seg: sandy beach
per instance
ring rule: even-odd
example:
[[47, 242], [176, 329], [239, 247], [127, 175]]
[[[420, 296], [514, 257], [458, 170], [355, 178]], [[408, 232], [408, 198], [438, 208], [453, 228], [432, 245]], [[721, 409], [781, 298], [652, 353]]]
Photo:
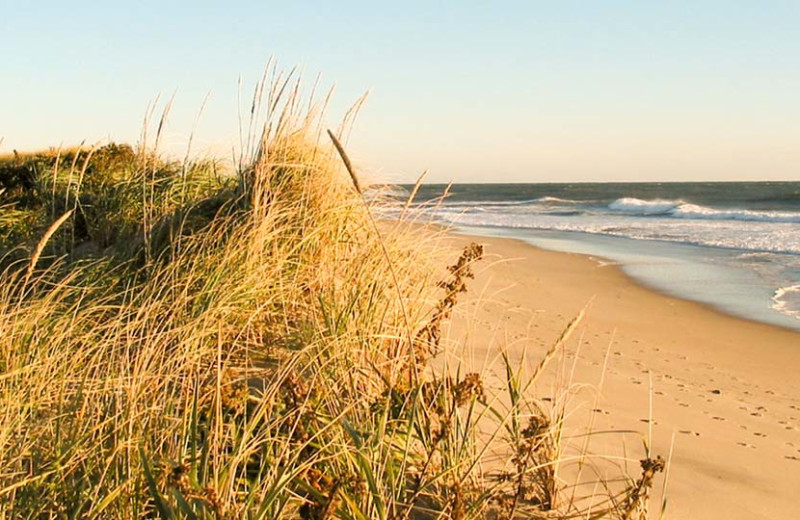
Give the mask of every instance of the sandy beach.
[[[449, 353], [465, 361], [470, 370], [499, 370], [498, 353], [505, 348], [517, 359], [525, 352], [527, 362], [534, 367], [574, 316], [586, 307], [586, 314], [569, 342], [535, 386], [545, 405], [567, 397], [566, 458], [584, 449], [595, 460], [622, 464], [634, 479], [639, 475], [638, 459], [644, 458], [642, 439], [650, 437], [653, 456], [670, 457], [667, 486], [667, 519], [757, 519], [794, 518], [800, 508], [797, 493], [800, 482], [800, 333], [732, 317], [698, 304], [659, 294], [634, 282], [613, 264], [592, 257], [542, 250], [515, 240], [451, 235], [445, 240], [454, 250], [474, 240], [485, 245], [486, 257], [479, 265], [450, 328]], [[592, 431], [635, 430], [642, 434], [593, 434], [586, 448], [584, 432], [590, 427]], [[657, 513], [660, 507], [660, 489], [654, 489], [651, 511]], [[562, 474], [576, 471], [565, 462]]]

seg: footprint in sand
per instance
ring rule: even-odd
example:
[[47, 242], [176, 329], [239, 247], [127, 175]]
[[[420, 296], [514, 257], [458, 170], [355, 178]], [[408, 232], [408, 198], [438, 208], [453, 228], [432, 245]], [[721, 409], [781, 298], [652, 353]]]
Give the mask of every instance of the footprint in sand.
[[679, 433], [684, 434], [692, 435], [696, 436], [700, 436], [700, 433], [698, 432], [693, 431], [689, 430], [679, 430]]
[[690, 405], [687, 403], [679, 403], [678, 402], [679, 406], [685, 407], [689, 407]]
[[764, 438], [768, 436], [767, 435], [763, 433], [759, 432], [754, 432], [753, 436], [754, 435], [755, 436]]
[[719, 421], [726, 421], [727, 419], [723, 417], [717, 416], [712, 417], [712, 419]]
[[800, 461], [800, 457], [799, 457], [792, 455], [789, 455], [785, 456], [786, 459], [796, 461]]
[[743, 442], [738, 442], [737, 445], [748, 448], [754, 449], [757, 447], [754, 445], [749, 443]]

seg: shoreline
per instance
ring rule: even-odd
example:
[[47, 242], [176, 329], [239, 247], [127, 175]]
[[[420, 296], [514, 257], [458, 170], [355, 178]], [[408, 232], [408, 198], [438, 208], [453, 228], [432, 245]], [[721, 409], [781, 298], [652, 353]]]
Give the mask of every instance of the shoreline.
[[[555, 252], [580, 255], [595, 259], [601, 263], [614, 266], [633, 283], [665, 296], [697, 304], [727, 316], [749, 322], [765, 324], [789, 331], [800, 333], [800, 321], [793, 312], [785, 312], [778, 309], [781, 304], [774, 298], [782, 291], [790, 291], [798, 286], [781, 287], [770, 290], [769, 298], [762, 298], [770, 304], [756, 312], [760, 317], [753, 317], [752, 307], [746, 310], [742, 307], [739, 312], [725, 307], [731, 305], [731, 298], [714, 299], [712, 294], [696, 293], [692, 295], [682, 294], [686, 289], [668, 288], [670, 282], [656, 276], [627, 272], [643, 266], [625, 259], [626, 253], [617, 251], [618, 258], [613, 258], [614, 253], [591, 250], [602, 248], [590, 243], [594, 240], [619, 241], [628, 242], [641, 248], [643, 244], [630, 238], [599, 235], [577, 231], [560, 231], [536, 230], [532, 237], [499, 234], [488, 231], [484, 232], [484, 228], [467, 226], [463, 228], [455, 227], [451, 230], [452, 234], [479, 237], [492, 237], [518, 241], [529, 246]], [[584, 244], [584, 247], [568, 248], [551, 247], [543, 244], [555, 239], [546, 236], [547, 233], [559, 235], [579, 234], [589, 240], [562, 240], [567, 243]], [[655, 240], [646, 242], [650, 245], [685, 248], [689, 250], [706, 251], [708, 246]], [[716, 269], [732, 271], [730, 266], [715, 265]], [[504, 228], [485, 228], [496, 231]], [[745, 272], [743, 268], [738, 267], [737, 271]], [[656, 257], [666, 259], [658, 255], [652, 255]], [[676, 258], [668, 258], [674, 262]]]
[[[537, 387], [537, 394], [559, 395], [558, 385], [565, 381], [588, 390], [571, 397], [569, 425], [576, 436], [588, 423], [599, 429], [650, 431], [653, 453], [666, 457], [673, 451], [667, 494], [669, 501], [666, 518], [770, 518], [790, 516], [794, 506], [793, 491], [800, 483], [800, 387], [795, 374], [800, 365], [800, 333], [794, 330], [726, 314], [704, 304], [668, 295], [641, 284], [614, 264], [602, 264], [593, 256], [542, 249], [517, 239], [450, 233], [443, 239], [454, 248], [475, 241], [485, 244], [487, 258], [475, 268], [477, 274], [450, 329], [452, 349], [464, 344], [464, 353], [452, 354], [475, 370], [494, 366], [499, 349], [504, 348], [517, 357], [528, 351], [529, 362], [535, 364], [575, 314], [592, 301], [575, 337], [568, 343], [557, 368], [552, 366]], [[633, 435], [624, 454], [619, 454], [619, 439], [593, 439], [591, 452], [609, 457], [626, 457], [631, 475], [636, 476], [641, 439]], [[653, 506], [660, 504], [654, 495]]]

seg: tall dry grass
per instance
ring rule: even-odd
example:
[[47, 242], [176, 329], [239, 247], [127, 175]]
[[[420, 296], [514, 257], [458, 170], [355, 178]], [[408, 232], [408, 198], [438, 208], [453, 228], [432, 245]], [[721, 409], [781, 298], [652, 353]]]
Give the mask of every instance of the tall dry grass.
[[[441, 278], [445, 253], [433, 254], [436, 233], [420, 226], [376, 222], [350, 162], [338, 132], [326, 141], [315, 105], [302, 103], [299, 81], [271, 69], [256, 91], [234, 176], [219, 176], [214, 166], [163, 161], [147, 143], [105, 163], [92, 162], [96, 152], [73, 151], [65, 168], [60, 154], [33, 169], [31, 192], [19, 196], [29, 204], [25, 230], [7, 234], [0, 286], [0, 517], [5, 518], [264, 518], [350, 519], [580, 517], [642, 518], [642, 505], [657, 467], [650, 463], [641, 479], [589, 510], [561, 500], [558, 474], [561, 416], [549, 416], [530, 393], [530, 384], [507, 358], [507, 396], [487, 395], [480, 374], [444, 373], [427, 362], [439, 352], [442, 328], [482, 255], [480, 246], [468, 247]], [[513, 468], [495, 479], [481, 468], [489, 443], [506, 443]], [[488, 440], [478, 433], [488, 425], [495, 432]]]

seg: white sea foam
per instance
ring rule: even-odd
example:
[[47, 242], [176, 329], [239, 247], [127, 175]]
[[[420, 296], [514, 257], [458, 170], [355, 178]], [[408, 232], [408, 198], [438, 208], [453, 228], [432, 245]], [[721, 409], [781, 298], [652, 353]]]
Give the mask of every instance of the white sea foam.
[[761, 211], [745, 210], [720, 210], [692, 204], [684, 204], [677, 207], [671, 212], [673, 216], [683, 218], [723, 220], [731, 220], [784, 223], [800, 223], [800, 213], [794, 212]]
[[560, 198], [556, 197], [547, 196], [534, 199], [534, 202], [545, 203], [573, 204], [584, 204], [589, 203], [594, 201], [582, 201], [567, 199]]
[[572, 207], [590, 205], [598, 201], [592, 200], [574, 200], [548, 196], [538, 198], [518, 200], [490, 200], [470, 201], [456, 200], [452, 201], [448, 200], [444, 201], [441, 206], [447, 208], [472, 208], [477, 207], [495, 209], [524, 207], [529, 210], [535, 210], [540, 209], [544, 211], [555, 206], [568, 206]]
[[800, 284], [781, 288], [777, 289], [772, 297], [773, 303], [773, 308], [780, 312], [796, 318], [800, 320]]
[[772, 254], [768, 252], [758, 251], [753, 252], [749, 252], [740, 254], [738, 258], [744, 260], [757, 260], [755, 261], [763, 260], [767, 260], [771, 258]]
[[620, 198], [608, 204], [605, 209], [595, 201], [589, 200], [580, 201], [547, 196], [535, 199], [512, 201], [495, 200], [477, 201], [446, 201], [441, 207], [452, 210], [461, 209], [479, 209], [483, 212], [544, 214], [562, 211], [583, 212], [593, 215], [598, 213], [612, 215], [623, 215], [631, 217], [659, 217], [684, 220], [705, 220], [718, 221], [784, 223], [791, 224], [800, 223], [800, 212], [784, 211], [761, 211], [741, 209], [720, 209], [689, 203], [680, 199], [655, 199], [647, 200], [629, 197]]
[[449, 208], [489, 208], [512, 207], [531, 205], [539, 202], [539, 199], [531, 199], [529, 200], [511, 201], [493, 200], [489, 200], [477, 202], [473, 201], [445, 201], [442, 205], [442, 207]]
[[620, 236], [640, 240], [658, 240], [731, 249], [739, 249], [745, 252], [762, 252], [800, 254], [800, 230], [796, 224], [761, 221], [697, 220], [652, 217], [644, 218], [625, 215], [601, 214], [565, 214], [537, 212], [521, 208], [517, 211], [483, 208], [479, 211], [462, 208], [443, 208], [435, 213], [438, 218], [454, 225], [571, 231]]

